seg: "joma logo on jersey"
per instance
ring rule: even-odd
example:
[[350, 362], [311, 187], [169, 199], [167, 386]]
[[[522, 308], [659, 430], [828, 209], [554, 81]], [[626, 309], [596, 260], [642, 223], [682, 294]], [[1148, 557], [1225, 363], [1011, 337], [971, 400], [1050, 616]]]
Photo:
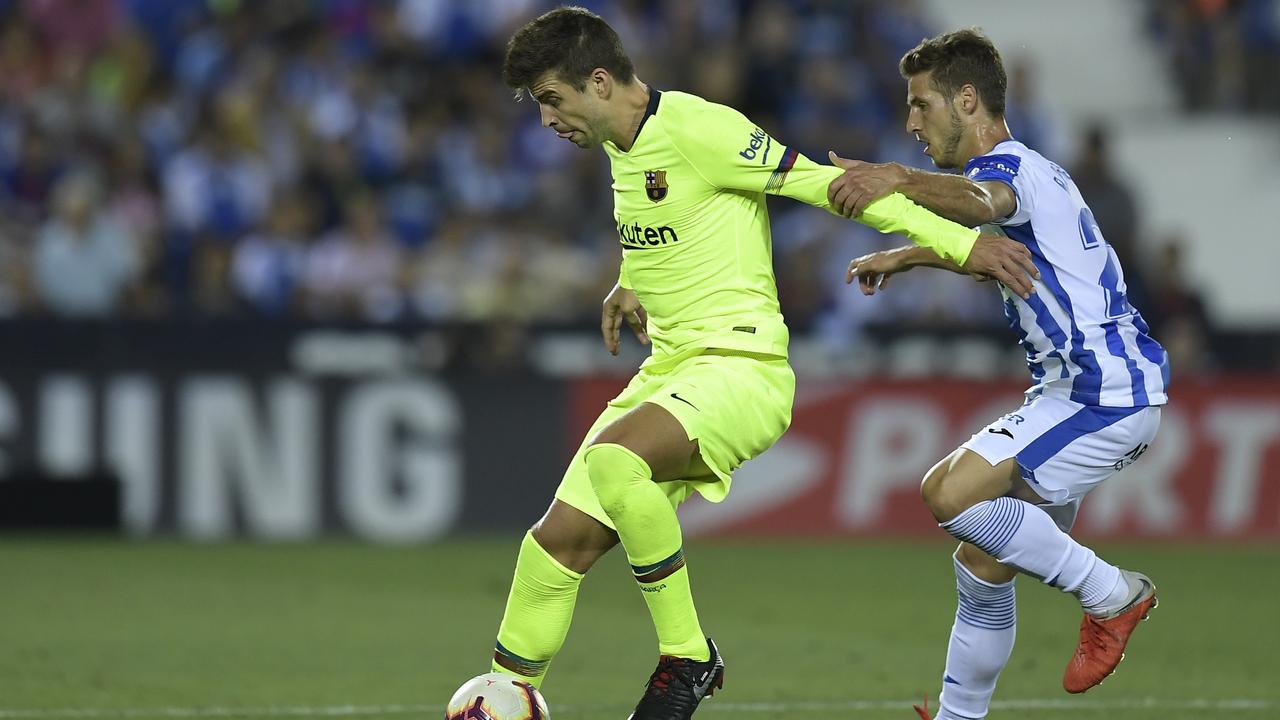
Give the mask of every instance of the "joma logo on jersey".
[[645, 187], [646, 193], [649, 199], [654, 202], [660, 201], [666, 197], [668, 192], [668, 187], [665, 170], [645, 170]]
[[624, 246], [644, 248], [670, 244], [678, 242], [677, 232], [670, 226], [649, 227], [641, 226], [637, 223], [631, 224], [619, 223], [617, 227], [621, 242]]
[[755, 128], [749, 137], [748, 146], [738, 154], [748, 160], [756, 160], [758, 153], [763, 147], [763, 154], [760, 159], [762, 164], [766, 163], [771, 145], [771, 139], [761, 128]]

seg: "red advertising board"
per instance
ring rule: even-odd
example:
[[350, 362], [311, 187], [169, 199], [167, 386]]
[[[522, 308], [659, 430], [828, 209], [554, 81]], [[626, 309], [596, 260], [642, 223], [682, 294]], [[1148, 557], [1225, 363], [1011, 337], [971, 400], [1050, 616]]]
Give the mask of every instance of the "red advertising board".
[[[989, 422], [1021, 405], [1021, 388], [1018, 384], [975, 382], [959, 379], [893, 380], [875, 379], [827, 383], [800, 379], [792, 429], [771, 449], [736, 472], [732, 491], [726, 502], [715, 506], [695, 498], [680, 510], [687, 533], [701, 535], [912, 536], [939, 532], [918, 498], [918, 482], [931, 465]], [[1088, 496], [1076, 527], [1080, 534], [1096, 537], [1149, 537], [1199, 539], [1280, 539], [1280, 381], [1266, 377], [1175, 381], [1172, 402], [1163, 412], [1160, 433], [1141, 460], [1113, 477]], [[575, 383], [570, 417], [574, 444], [621, 384], [614, 378]]]

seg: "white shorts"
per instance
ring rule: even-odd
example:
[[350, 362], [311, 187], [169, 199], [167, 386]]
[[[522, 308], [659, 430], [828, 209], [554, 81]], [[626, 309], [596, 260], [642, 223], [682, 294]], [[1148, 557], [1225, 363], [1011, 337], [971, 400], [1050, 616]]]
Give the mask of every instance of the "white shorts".
[[1161, 411], [1159, 406], [1129, 407], [1085, 406], [1062, 397], [1042, 395], [1033, 396], [1018, 410], [1002, 417], [975, 434], [960, 447], [977, 453], [994, 466], [1015, 456], [1022, 476], [1045, 501], [1045, 509], [1065, 532], [1072, 526], [1082, 498], [1102, 482], [1134, 462], [1144, 453], [1158, 430]]

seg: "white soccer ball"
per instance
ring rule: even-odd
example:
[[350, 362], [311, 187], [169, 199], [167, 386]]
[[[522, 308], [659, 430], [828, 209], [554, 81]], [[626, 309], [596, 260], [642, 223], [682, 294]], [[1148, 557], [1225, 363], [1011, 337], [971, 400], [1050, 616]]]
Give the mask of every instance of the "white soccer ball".
[[501, 673], [488, 673], [471, 679], [462, 685], [454, 694], [448, 704], [445, 715], [445, 720], [550, 720], [550, 714], [545, 701], [537, 689], [529, 683]]

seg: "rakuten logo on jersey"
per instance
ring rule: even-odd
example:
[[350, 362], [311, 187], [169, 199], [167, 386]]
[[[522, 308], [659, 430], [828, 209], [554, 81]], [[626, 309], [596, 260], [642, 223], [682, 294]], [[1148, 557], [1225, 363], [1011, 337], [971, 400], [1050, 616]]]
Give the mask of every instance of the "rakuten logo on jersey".
[[672, 244], [680, 241], [676, 232], [671, 226], [662, 226], [656, 227], [642, 226], [637, 223], [629, 224], [619, 223], [617, 227], [621, 243], [624, 247], [639, 248], [647, 248]]

